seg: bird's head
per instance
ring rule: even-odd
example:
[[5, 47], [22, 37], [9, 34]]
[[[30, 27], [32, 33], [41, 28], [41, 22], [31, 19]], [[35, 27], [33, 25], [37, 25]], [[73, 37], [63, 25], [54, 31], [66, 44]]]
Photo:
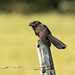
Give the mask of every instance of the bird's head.
[[30, 22], [29, 26], [34, 27], [35, 27], [40, 24], [43, 24], [39, 21], [32, 21], [34, 22]]

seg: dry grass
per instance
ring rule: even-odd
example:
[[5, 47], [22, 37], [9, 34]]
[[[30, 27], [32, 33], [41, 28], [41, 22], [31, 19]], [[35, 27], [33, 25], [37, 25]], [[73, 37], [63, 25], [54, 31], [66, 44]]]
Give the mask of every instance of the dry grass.
[[[65, 43], [67, 44], [67, 48], [64, 50], [59, 50], [57, 49], [52, 45], [51, 49], [54, 62], [55, 66], [55, 69], [58, 70], [74, 70], [75, 69], [75, 15], [63, 15], [56, 13], [50, 13], [40, 14], [28, 15], [12, 14], [6, 14], [0, 13], [0, 66], [34, 66], [32, 67], [37, 66], [39, 66], [39, 63], [37, 54], [36, 43], [38, 39], [38, 37], [36, 37], [31, 27], [28, 26], [29, 22], [33, 21], [34, 20], [39, 20], [43, 23], [47, 25], [52, 32], [53, 34], [54, 35]], [[0, 71], [0, 75], [32, 75], [30, 74], [35, 75], [40, 75], [40, 73], [39, 71], [35, 71], [22, 69], [4, 69], [2, 70], [2, 68]], [[75, 73], [74, 71], [73, 72], [69, 72], [61, 71], [63, 72], [56, 71], [57, 75], [74, 75]]]

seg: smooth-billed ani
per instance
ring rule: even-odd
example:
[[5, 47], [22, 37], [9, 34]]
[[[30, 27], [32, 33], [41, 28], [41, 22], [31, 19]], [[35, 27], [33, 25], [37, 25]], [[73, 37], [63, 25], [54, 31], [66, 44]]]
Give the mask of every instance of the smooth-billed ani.
[[29, 27], [30, 25], [33, 29], [35, 33], [35, 35], [37, 35], [43, 43], [49, 47], [51, 46], [51, 42], [56, 48], [61, 49], [65, 49], [66, 47], [66, 45], [52, 35], [50, 31], [47, 26], [43, 24], [39, 21], [32, 21], [34, 22], [30, 22]]

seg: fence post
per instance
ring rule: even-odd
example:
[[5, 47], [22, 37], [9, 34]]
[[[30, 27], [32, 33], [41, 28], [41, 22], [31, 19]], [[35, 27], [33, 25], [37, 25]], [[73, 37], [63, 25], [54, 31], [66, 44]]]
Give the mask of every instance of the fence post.
[[39, 40], [37, 43], [37, 48], [39, 60], [41, 72], [41, 75], [57, 75], [55, 73], [54, 66], [51, 53], [50, 48], [49, 48], [43, 43]]

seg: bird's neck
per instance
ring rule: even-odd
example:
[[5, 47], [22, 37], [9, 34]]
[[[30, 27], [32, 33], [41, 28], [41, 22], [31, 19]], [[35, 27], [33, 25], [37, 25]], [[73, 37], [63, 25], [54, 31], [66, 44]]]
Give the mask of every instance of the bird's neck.
[[36, 27], [33, 27], [32, 28], [35, 32]]

